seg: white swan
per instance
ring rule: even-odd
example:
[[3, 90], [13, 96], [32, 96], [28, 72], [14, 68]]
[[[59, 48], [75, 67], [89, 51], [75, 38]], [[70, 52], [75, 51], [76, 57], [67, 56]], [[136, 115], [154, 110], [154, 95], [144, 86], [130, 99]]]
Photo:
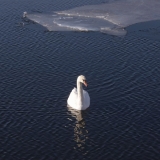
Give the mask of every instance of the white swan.
[[85, 76], [81, 75], [79, 77], [78, 75], [77, 82], [77, 89], [75, 88], [72, 90], [68, 98], [67, 102], [69, 106], [75, 109], [80, 110], [84, 110], [88, 108], [90, 104], [90, 99], [89, 95], [87, 91], [83, 90], [82, 86], [82, 82], [87, 88], [87, 84]]

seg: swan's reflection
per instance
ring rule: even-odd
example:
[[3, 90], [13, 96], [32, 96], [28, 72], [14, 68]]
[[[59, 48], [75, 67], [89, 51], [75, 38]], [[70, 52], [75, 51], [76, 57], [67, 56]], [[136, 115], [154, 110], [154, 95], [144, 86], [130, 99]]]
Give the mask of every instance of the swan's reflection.
[[89, 111], [87, 110], [83, 110], [85, 111], [81, 110], [81, 111], [73, 109], [74, 108], [68, 107], [67, 107], [69, 112], [70, 112], [72, 117], [76, 118], [77, 121], [76, 121], [74, 129], [74, 139], [76, 143], [76, 147], [73, 149], [77, 149], [81, 151], [84, 151], [85, 147], [86, 141], [88, 138], [88, 132], [85, 125], [85, 121], [84, 118], [86, 114]]

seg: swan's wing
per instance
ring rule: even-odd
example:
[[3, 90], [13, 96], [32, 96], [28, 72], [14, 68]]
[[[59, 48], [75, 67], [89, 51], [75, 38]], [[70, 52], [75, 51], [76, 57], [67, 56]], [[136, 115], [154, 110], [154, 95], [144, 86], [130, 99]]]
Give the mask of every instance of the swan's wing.
[[75, 106], [76, 106], [77, 94], [77, 89], [75, 87], [71, 92], [69, 96], [67, 101], [68, 105], [72, 107]]
[[90, 103], [90, 97], [87, 91], [83, 90], [83, 96], [84, 98], [83, 105], [85, 108], [85, 109], [89, 107]]
[[[77, 101], [78, 95], [77, 90], [75, 87], [71, 92], [68, 98], [67, 102], [70, 107], [74, 108], [79, 110], [79, 105], [77, 105]], [[81, 109], [84, 110], [88, 108], [90, 104], [90, 99], [89, 95], [87, 91], [83, 90], [83, 99], [84, 97], [83, 101], [83, 105]]]

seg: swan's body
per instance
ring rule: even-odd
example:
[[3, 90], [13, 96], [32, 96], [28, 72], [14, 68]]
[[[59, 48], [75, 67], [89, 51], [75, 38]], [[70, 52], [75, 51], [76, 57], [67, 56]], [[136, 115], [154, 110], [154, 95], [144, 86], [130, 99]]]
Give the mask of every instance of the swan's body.
[[80, 110], [84, 110], [88, 108], [90, 104], [90, 99], [89, 95], [87, 91], [83, 90], [82, 86], [82, 82], [85, 86], [87, 86], [86, 79], [85, 77], [81, 75], [81, 77], [80, 75], [77, 79], [77, 89], [75, 88], [72, 90], [68, 98], [67, 102], [69, 106], [75, 109]]

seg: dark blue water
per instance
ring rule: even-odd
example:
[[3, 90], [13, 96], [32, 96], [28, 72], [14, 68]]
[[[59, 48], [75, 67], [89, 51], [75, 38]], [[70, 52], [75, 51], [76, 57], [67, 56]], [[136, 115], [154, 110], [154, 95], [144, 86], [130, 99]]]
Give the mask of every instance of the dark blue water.
[[[21, 16], [24, 11], [35, 11], [44, 12], [56, 10], [64, 10], [83, 5], [103, 3], [102, 0], [83, 1], [57, 0], [41, 0], [37, 1], [25, 0], [17, 1], [1, 0], [0, 11], [0, 103], [0, 160], [51, 160], [55, 159], [60, 160], [96, 159], [101, 160], [160, 160], [160, 110], [159, 106], [160, 100], [160, 45], [159, 36], [160, 34], [158, 22], [155, 22], [136, 25], [128, 28], [129, 32], [125, 37], [119, 37], [111, 36], [97, 32], [45, 32], [45, 29], [36, 24], [23, 27]], [[88, 110], [84, 112], [76, 112], [67, 108], [67, 99], [70, 92], [76, 84], [76, 77], [81, 74], [85, 75], [89, 85], [87, 89], [91, 98], [91, 104]]]

